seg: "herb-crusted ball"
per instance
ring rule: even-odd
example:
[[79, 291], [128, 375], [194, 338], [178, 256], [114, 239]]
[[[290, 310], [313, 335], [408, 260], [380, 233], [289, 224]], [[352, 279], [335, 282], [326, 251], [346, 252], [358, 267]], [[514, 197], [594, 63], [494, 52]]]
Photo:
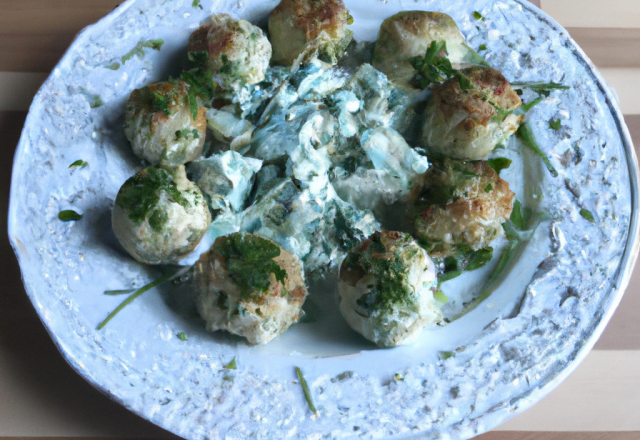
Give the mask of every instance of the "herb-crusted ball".
[[353, 21], [342, 0], [282, 0], [278, 6], [272, 11], [268, 23], [273, 51], [272, 64], [290, 66], [306, 48], [310, 46], [318, 51], [318, 58], [331, 64], [336, 64], [351, 41], [354, 33], [346, 27]]
[[190, 36], [188, 48], [192, 59], [203, 62], [212, 72], [214, 81], [226, 89], [233, 89], [243, 85], [251, 85], [262, 81], [268, 68], [272, 53], [271, 45], [261, 29], [244, 20], [238, 20], [226, 14], [218, 14], [211, 17], [211, 23], [203, 25]]
[[134, 90], [129, 97], [126, 110], [124, 131], [132, 146], [134, 154], [154, 165], [164, 165], [173, 166], [186, 163], [197, 158], [201, 155], [205, 140], [206, 128], [205, 108], [197, 103], [197, 97], [192, 93], [190, 97], [188, 86], [184, 81], [169, 81], [156, 83]]
[[208, 331], [224, 330], [246, 338], [250, 344], [265, 344], [285, 331], [302, 316], [302, 306], [307, 295], [302, 264], [297, 257], [283, 250], [272, 241], [257, 235], [239, 232], [227, 236], [219, 237], [208, 252], [202, 255], [196, 264], [195, 287], [197, 307]]
[[509, 184], [501, 178], [485, 161], [467, 162], [447, 159], [433, 163], [423, 178], [423, 183], [419, 186], [416, 205], [420, 213], [416, 221], [416, 236], [432, 258], [440, 258], [465, 255], [485, 247], [502, 233], [502, 223], [509, 219], [513, 206], [514, 193], [509, 189]]
[[124, 248], [138, 261], [150, 264], [167, 264], [176, 263], [186, 256], [197, 246], [209, 227], [211, 218], [204, 196], [195, 184], [188, 181], [183, 164], [175, 167], [155, 166], [144, 169], [126, 181], [118, 192], [112, 213], [112, 224], [114, 233]]
[[386, 74], [391, 81], [403, 86], [409, 87], [413, 86], [412, 80], [416, 72], [409, 60], [414, 57], [419, 56], [424, 57], [428, 47], [434, 42], [445, 41], [449, 59], [455, 65], [470, 63], [477, 64], [485, 61], [465, 43], [465, 38], [454, 21], [449, 15], [437, 12], [419, 11], [401, 11], [386, 19], [381, 26], [377, 42], [374, 50], [372, 64], [375, 68]]
[[477, 160], [485, 158], [497, 145], [504, 141], [516, 132], [523, 117], [514, 113], [523, 103], [510, 84], [500, 72], [492, 68], [473, 67], [461, 70], [461, 74], [471, 82], [470, 88], [463, 89], [459, 78], [453, 78], [435, 87], [425, 110], [421, 143], [428, 151], [449, 157], [464, 160]]
[[436, 284], [436, 273], [434, 264], [424, 250], [407, 233], [384, 231], [374, 234], [357, 248], [349, 253], [341, 265], [339, 283], [339, 306], [343, 316], [353, 329], [381, 347], [390, 347], [409, 343], [419, 336], [425, 327], [441, 321], [442, 317], [438, 304], [434, 299], [433, 294]]

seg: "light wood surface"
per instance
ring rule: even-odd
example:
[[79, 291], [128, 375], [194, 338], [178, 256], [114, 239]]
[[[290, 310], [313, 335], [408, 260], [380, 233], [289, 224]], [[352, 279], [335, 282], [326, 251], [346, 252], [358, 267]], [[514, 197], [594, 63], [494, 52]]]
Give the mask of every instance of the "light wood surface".
[[[176, 437], [127, 411], [95, 390], [69, 368], [54, 346], [24, 292], [16, 261], [5, 234], [0, 234], [0, 430], [0, 439], [41, 437], [67, 439], [72, 438], [94, 439], [119, 437], [164, 439]], [[640, 440], [640, 335], [640, 268], [636, 268], [629, 289], [612, 321], [588, 358], [566, 382], [531, 409], [509, 421], [495, 431], [478, 437], [482, 440]], [[12, 158], [32, 95], [78, 32], [110, 11], [121, 1], [109, 0], [0, 0], [0, 164], [4, 169], [0, 176], [0, 229], [5, 231]], [[640, 79], [640, 0], [542, 0], [542, 8], [565, 26], [618, 92], [628, 125], [636, 145], [640, 146], [640, 87], [636, 86]]]

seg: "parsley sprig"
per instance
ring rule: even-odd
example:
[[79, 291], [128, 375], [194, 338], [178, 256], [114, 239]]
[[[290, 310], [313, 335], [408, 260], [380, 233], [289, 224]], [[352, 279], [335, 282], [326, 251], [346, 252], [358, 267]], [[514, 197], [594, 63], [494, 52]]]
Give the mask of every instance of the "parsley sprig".
[[430, 85], [434, 83], [438, 84], [452, 78], [459, 78], [461, 90], [466, 90], [474, 88], [470, 80], [457, 70], [452, 67], [451, 61], [447, 57], [448, 53], [446, 45], [446, 41], [432, 41], [426, 51], [425, 56], [418, 56], [410, 58], [409, 62], [417, 72], [413, 80], [414, 84], [421, 89], [425, 89]]

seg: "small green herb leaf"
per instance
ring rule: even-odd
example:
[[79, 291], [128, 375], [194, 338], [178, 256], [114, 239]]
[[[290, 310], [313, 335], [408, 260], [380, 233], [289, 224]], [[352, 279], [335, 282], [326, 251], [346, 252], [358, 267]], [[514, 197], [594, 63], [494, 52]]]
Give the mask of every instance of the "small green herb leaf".
[[92, 109], [97, 108], [103, 105], [104, 104], [102, 100], [99, 95], [94, 95], [91, 99], [89, 103], [90, 103], [90, 108]]
[[491, 193], [489, 192], [493, 191], [493, 186], [490, 182], [484, 189], [485, 193]]
[[447, 303], [449, 299], [441, 290], [437, 290], [434, 294], [434, 299], [443, 304], [445, 304]]
[[488, 164], [496, 173], [500, 174], [500, 172], [504, 169], [505, 169], [509, 168], [512, 163], [512, 160], [506, 158], [500, 157], [498, 158], [494, 158], [487, 160]]
[[493, 256], [493, 247], [487, 247], [477, 251], [473, 253], [469, 262], [465, 269], [467, 271], [472, 271], [483, 267], [492, 260]]
[[183, 332], [181, 332], [176, 335], [178, 338], [179, 339], [183, 341], [187, 341], [188, 340], [186, 334]]
[[553, 119], [549, 121], [549, 128], [554, 130], [557, 131], [561, 128], [561, 121], [562, 120], [558, 119], [553, 120]]
[[130, 51], [121, 58], [122, 65], [124, 64], [136, 55], [142, 57], [145, 55], [144, 50], [145, 48], [149, 48], [159, 51], [164, 43], [164, 40], [160, 39], [155, 40], [141, 41]]
[[473, 12], [473, 16], [476, 20], [480, 20], [484, 21], [485, 19], [478, 11], [474, 11], [476, 12]]
[[592, 223], [595, 223], [596, 221], [592, 213], [588, 210], [583, 208], [583, 209], [580, 210], [580, 214], [583, 218]]
[[317, 414], [317, 411], [313, 403], [308, 385], [304, 377], [302, 372], [299, 367], [295, 367], [296, 373], [302, 387], [309, 409], [315, 414]]
[[63, 221], [67, 222], [72, 221], [76, 221], [82, 219], [83, 215], [80, 214], [72, 210], [64, 210], [59, 213], [58, 218]]
[[195, 122], [198, 116], [198, 105], [196, 96], [195, 92], [195, 88], [189, 87], [188, 94], [188, 101], [190, 109], [191, 116], [193, 121]]
[[137, 289], [127, 289], [123, 290], [109, 290], [104, 292], [105, 295], [114, 296], [128, 294], [133, 292]]
[[439, 354], [440, 359], [442, 360], [446, 360], [454, 356], [455, 354], [454, 352], [450, 351], [441, 351]]
[[460, 276], [463, 272], [462, 270], [455, 270], [457, 271], [452, 271], [448, 272], [438, 275], [438, 283], [439, 285], [447, 281], [451, 280]]
[[483, 45], [480, 45], [478, 50], [480, 51], [484, 51], [487, 50], [487, 46], [485, 44], [481, 44]]
[[111, 70], [117, 70], [121, 67], [120, 63], [116, 62], [113, 63], [109, 65], [105, 66], [104, 67]]
[[519, 108], [517, 112], [520, 114], [524, 114], [526, 113], [545, 99], [543, 98], [545, 97], [539, 96], [534, 100], [529, 103], [525, 104], [524, 104]]
[[192, 5], [192, 7], [197, 8], [203, 9], [202, 5], [200, 4], [200, 0], [193, 0]]
[[537, 155], [542, 158], [545, 165], [553, 177], [558, 177], [558, 173], [547, 156], [540, 148], [536, 143], [528, 123], [524, 123], [518, 129], [517, 133], [521, 140]]
[[354, 23], [354, 19], [352, 15], [350, 14], [348, 14], [347, 19], [347, 24], [349, 25], [353, 25]]
[[513, 89], [519, 90], [528, 89], [540, 94], [544, 93], [548, 93], [554, 90], [567, 90], [572, 87], [552, 82], [546, 83], [534, 82], [536, 83], [512, 83], [511, 85]]
[[80, 159], [75, 161], [69, 166], [69, 169], [72, 169], [77, 167], [79, 168], [83, 168], [87, 166], [89, 164], [83, 160]]
[[224, 369], [233, 370], [237, 369], [236, 358], [234, 357], [228, 364], [223, 367]]

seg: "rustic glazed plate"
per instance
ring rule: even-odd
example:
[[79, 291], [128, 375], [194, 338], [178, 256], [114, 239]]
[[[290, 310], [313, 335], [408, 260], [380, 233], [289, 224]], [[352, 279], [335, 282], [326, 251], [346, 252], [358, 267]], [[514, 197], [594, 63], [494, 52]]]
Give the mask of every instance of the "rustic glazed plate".
[[[111, 231], [110, 211], [119, 186], [143, 166], [133, 155], [122, 131], [125, 100], [132, 89], [180, 72], [189, 33], [213, 12], [226, 12], [262, 25], [278, 1], [201, 1], [202, 9], [191, 1], [130, 0], [80, 34], [34, 99], [15, 157], [9, 218], [9, 235], [21, 267], [26, 290], [41, 319], [69, 364], [94, 386], [135, 413], [180, 436], [192, 439], [448, 438], [461, 440], [485, 432], [537, 402], [570, 374], [591, 349], [613, 313], [628, 282], [638, 249], [638, 167], [631, 141], [613, 95], [588, 59], [558, 24], [524, 0], [426, 1], [345, 0], [356, 22], [353, 28], [357, 40], [375, 40], [381, 20], [404, 8], [443, 11], [454, 17], [472, 47], [488, 46], [483, 55], [511, 81], [553, 81], [571, 86], [571, 90], [553, 92], [527, 115], [535, 137], [559, 175], [554, 177], [535, 154], [513, 139], [499, 155], [514, 159], [514, 165], [503, 174], [521, 201], [535, 213], [536, 225], [519, 247], [507, 273], [491, 286], [491, 295], [470, 312], [446, 326], [425, 332], [415, 345], [387, 350], [377, 349], [346, 327], [332, 301], [336, 284], [330, 281], [313, 285], [308, 322], [299, 324], [269, 345], [251, 348], [234, 337], [206, 333], [181, 285], [152, 290], [128, 307], [100, 332], [95, 327], [123, 298], [103, 295], [103, 291], [141, 286], [159, 276], [158, 270], [135, 263], [119, 246]], [[491, 275], [497, 262], [445, 285], [450, 298], [449, 316], [457, 315]], [[311, 414], [294, 370], [297, 365], [305, 374], [319, 415]], [[84, 214], [77, 222], [60, 222], [58, 213], [68, 208]], [[78, 158], [88, 162], [88, 167], [68, 169]], [[551, 119], [563, 121], [559, 130], [548, 129]], [[159, 51], [146, 41], [164, 39]], [[223, 368], [235, 357], [237, 370]], [[184, 331], [188, 341], [176, 337]], [[473, 18], [477, 10], [485, 19]]]

